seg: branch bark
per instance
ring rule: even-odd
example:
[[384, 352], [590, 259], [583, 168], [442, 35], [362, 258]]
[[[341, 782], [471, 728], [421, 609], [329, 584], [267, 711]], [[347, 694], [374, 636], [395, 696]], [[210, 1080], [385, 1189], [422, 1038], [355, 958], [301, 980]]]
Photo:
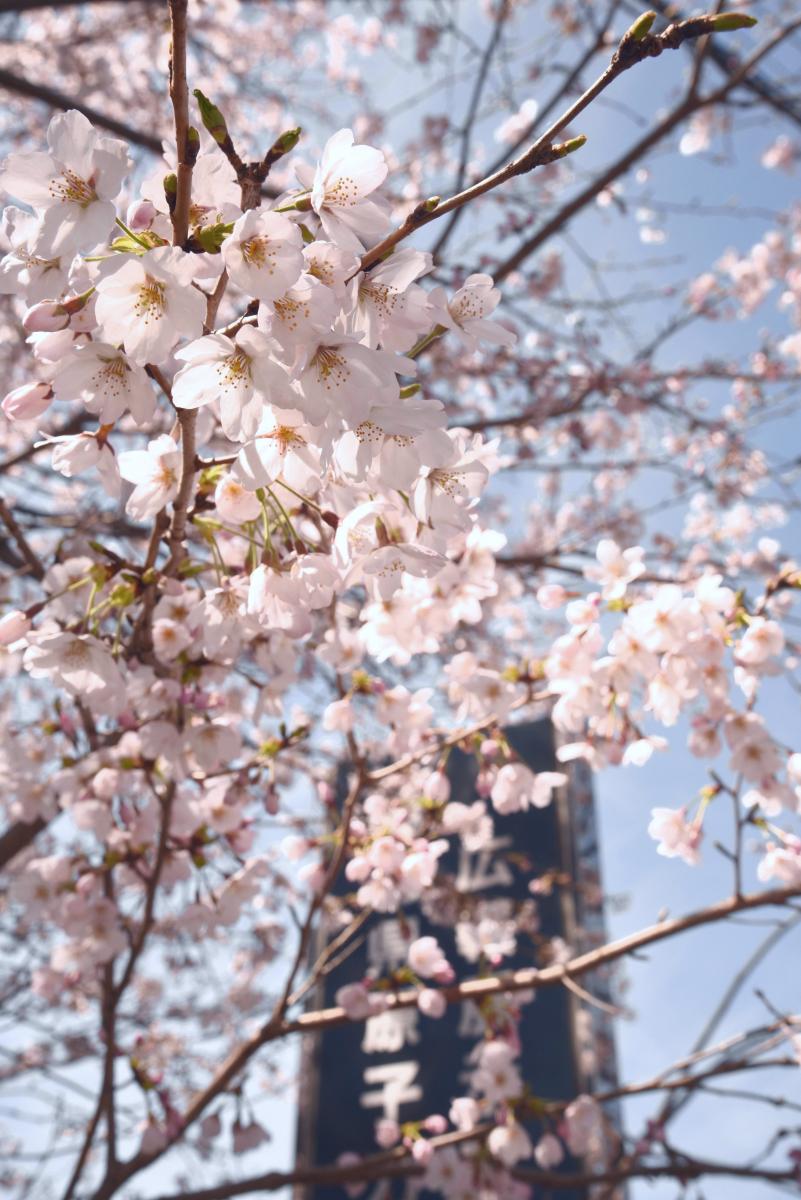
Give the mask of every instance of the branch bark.
[[723, 85], [704, 97], [687, 96], [677, 107], [621, 156], [601, 175], [593, 180], [493, 271], [496, 284], [504, 280], [556, 233], [563, 229], [573, 217], [607, 187], [630, 169], [649, 150], [665, 138], [689, 116], [702, 108], [721, 102], [733, 90], [742, 83], [752, 68], [791, 32], [801, 26], [801, 20], [796, 20], [773, 36], [749, 58], [740, 64]]
[[31, 81], [5, 68], [0, 68], [0, 89], [46, 104], [55, 109], [65, 111], [73, 108], [82, 113], [95, 125], [149, 151], [158, 155], [162, 153], [161, 139], [154, 135], [147, 133], [113, 117], [77, 98], [43, 84]]
[[[584, 93], [557, 118], [524, 153], [500, 169], [443, 202], [424, 201], [413, 210], [402, 224], [361, 258], [360, 270], [367, 270], [383, 259], [394, 247], [418, 229], [441, 217], [460, 208], [517, 176], [528, 173], [537, 167], [552, 162], [570, 152], [565, 145], [555, 146], [554, 139], [625, 71], [648, 58], [655, 57], [667, 49], [677, 49], [686, 42], [710, 34], [712, 17], [704, 16], [673, 24], [660, 34], [650, 35], [637, 39], [628, 34], [624, 36], [606, 69]], [[730, 81], [723, 90], [727, 90], [735, 84]]]

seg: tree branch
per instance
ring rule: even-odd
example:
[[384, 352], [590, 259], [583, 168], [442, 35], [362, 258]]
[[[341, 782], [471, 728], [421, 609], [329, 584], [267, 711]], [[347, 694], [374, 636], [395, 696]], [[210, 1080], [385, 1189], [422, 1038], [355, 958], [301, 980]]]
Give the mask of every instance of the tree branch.
[[650, 149], [670, 133], [691, 114], [702, 108], [719, 102], [741, 83], [751, 68], [767, 54], [791, 32], [801, 26], [801, 19], [793, 22], [775, 35], [732, 73], [726, 83], [705, 97], [687, 97], [669, 114], [625, 153], [600, 176], [596, 178], [535, 233], [493, 271], [493, 277], [496, 282], [503, 281], [601, 192], [619, 177], [624, 174]]
[[606, 69], [595, 81], [523, 154], [500, 169], [443, 202], [424, 201], [415, 208], [401, 225], [362, 257], [359, 269], [367, 270], [381, 260], [399, 243], [418, 229], [443, 216], [458, 209], [515, 177], [563, 157], [577, 146], [567, 143], [557, 147], [553, 140], [620, 75], [646, 58], [656, 57], [667, 49], [677, 49], [687, 41], [711, 33], [713, 17], [704, 16], [673, 24], [660, 34], [634, 38], [630, 32], [624, 36]]
[[0, 68], [0, 89], [46, 104], [55, 109], [64, 110], [75, 109], [83, 114], [95, 125], [156, 154], [162, 154], [162, 140], [154, 135], [139, 130], [72, 96], [41, 83], [35, 83], [4, 68]]
[[[543, 968], [526, 968], [488, 978], [477, 978], [439, 990], [449, 1004], [465, 1000], [479, 1000], [489, 996], [562, 984], [565, 979], [579, 976], [645, 947], [692, 929], [716, 923], [740, 912], [772, 906], [780, 906], [801, 895], [801, 888], [793, 887], [735, 896], [690, 914], [659, 923], [576, 957], [563, 964], [556, 964]], [[295, 1032], [315, 1032], [348, 1023], [350, 1019], [340, 1006], [303, 1014], [276, 1031], [275, 1037]], [[389, 1009], [409, 1008], [416, 1005], [418, 994], [416, 988], [387, 994]]]

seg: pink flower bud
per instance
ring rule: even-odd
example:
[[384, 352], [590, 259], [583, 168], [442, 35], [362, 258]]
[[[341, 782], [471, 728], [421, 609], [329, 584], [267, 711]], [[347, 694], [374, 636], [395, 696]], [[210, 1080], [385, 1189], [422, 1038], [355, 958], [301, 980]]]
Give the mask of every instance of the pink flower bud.
[[423, 787], [424, 794], [436, 803], [445, 803], [449, 800], [451, 790], [448, 778], [443, 771], [434, 771], [429, 776]]
[[440, 992], [433, 989], [422, 989], [418, 995], [417, 1002], [420, 1012], [424, 1015], [432, 1019], [440, 1019], [444, 1014], [447, 1007], [447, 1003], [444, 995]]
[[534, 1157], [539, 1167], [543, 1170], [551, 1170], [560, 1165], [564, 1158], [564, 1151], [560, 1142], [552, 1133], [546, 1132], [539, 1141], [534, 1150]]
[[149, 200], [140, 200], [132, 203], [127, 210], [126, 223], [132, 231], [138, 231], [149, 229], [158, 213], [154, 205]]
[[498, 757], [501, 748], [499, 743], [496, 739], [487, 738], [482, 741], [480, 748], [480, 752], [483, 758], [488, 761], [493, 761]]
[[389, 1149], [400, 1140], [401, 1133], [399, 1124], [395, 1121], [384, 1117], [376, 1122], [375, 1131], [375, 1136], [377, 1144], [384, 1149]]
[[139, 1149], [142, 1154], [149, 1155], [154, 1155], [163, 1149], [167, 1141], [166, 1131], [153, 1120], [149, 1119], [142, 1127], [142, 1135]]
[[561, 607], [565, 602], [567, 598], [567, 593], [565, 588], [559, 584], [545, 584], [539, 588], [536, 594], [537, 601], [542, 608], [548, 610], [552, 610]]
[[331, 806], [336, 800], [336, 795], [334, 789], [327, 781], [320, 781], [317, 785], [317, 792], [321, 803]]
[[278, 813], [280, 806], [277, 792], [273, 789], [269, 789], [266, 793], [264, 799], [264, 806], [265, 810], [269, 815], [274, 816]]
[[0, 619], [0, 646], [7, 646], [24, 636], [31, 627], [31, 623], [27, 616], [21, 610], [12, 610]]
[[434, 1148], [430, 1142], [421, 1138], [414, 1141], [412, 1148], [412, 1156], [416, 1162], [424, 1165], [430, 1162], [434, 1152]]
[[65, 305], [58, 301], [46, 300], [34, 305], [27, 310], [23, 320], [23, 327], [27, 333], [42, 332], [52, 332], [62, 330], [69, 324], [70, 317]]
[[49, 406], [53, 396], [52, 390], [48, 384], [40, 382], [20, 386], [7, 394], [0, 405], [4, 413], [9, 420], [26, 420], [33, 419], [43, 414]]
[[59, 725], [63, 733], [68, 737], [72, 737], [76, 731], [75, 725], [70, 716], [63, 710], [59, 714]]
[[442, 1114], [432, 1114], [425, 1119], [423, 1123], [423, 1128], [428, 1132], [434, 1135], [442, 1135], [447, 1131], [448, 1125], [447, 1119]]

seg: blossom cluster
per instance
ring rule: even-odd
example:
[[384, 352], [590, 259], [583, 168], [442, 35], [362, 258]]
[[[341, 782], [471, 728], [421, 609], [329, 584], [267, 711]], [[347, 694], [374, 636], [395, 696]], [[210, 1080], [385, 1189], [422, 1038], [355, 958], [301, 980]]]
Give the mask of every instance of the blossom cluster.
[[[501, 294], [484, 272], [432, 287], [432, 254], [399, 242], [371, 258], [395, 220], [385, 155], [344, 129], [330, 137], [315, 165], [293, 162], [295, 179], [277, 195], [253, 194], [218, 145], [204, 139], [192, 168], [187, 236], [176, 239], [176, 177], [157, 171], [134, 190], [128, 149], [73, 110], [51, 120], [46, 150], [11, 154], [0, 175], [7, 196], [0, 288], [14, 297], [31, 352], [30, 377], [7, 393], [1, 408], [12, 430], [41, 438], [62, 493], [115, 515], [105, 541], [33, 539], [34, 577], [13, 583], [0, 622], [3, 670], [46, 715], [41, 726], [7, 730], [0, 746], [0, 772], [12, 821], [59, 831], [17, 863], [8, 893], [22, 933], [46, 929], [30, 972], [35, 997], [80, 1008], [104, 971], [127, 981], [152, 932], [168, 953], [183, 939], [223, 954], [235, 929], [247, 929], [251, 955], [234, 956], [225, 994], [242, 1012], [259, 1008], [258, 976], [280, 955], [292, 906], [305, 899], [337, 928], [414, 905], [455, 932], [452, 963], [433, 936], [412, 939], [401, 972], [351, 983], [337, 997], [346, 1016], [361, 1022], [387, 1010], [392, 989], [411, 983], [421, 1016], [440, 1020], [459, 971], [498, 971], [538, 929], [538, 879], [521, 905], [463, 893], [441, 864], [449, 850], [486, 855], [495, 849], [496, 818], [547, 807], [579, 757], [596, 767], [645, 764], [684, 720], [691, 752], [739, 779], [734, 801], [759, 841], [758, 875], [763, 882], [801, 888], [801, 843], [788, 820], [801, 803], [801, 755], [774, 735], [756, 705], [766, 684], [793, 664], [786, 625], [801, 573], [767, 538], [748, 562], [732, 554], [719, 570], [702, 552], [675, 573], [618, 534], [599, 539], [593, 563], [556, 562], [547, 582], [528, 590], [502, 560], [506, 539], [492, 528], [492, 478], [504, 465], [504, 445], [450, 419], [450, 407], [417, 381], [421, 357], [449, 344], [468, 370], [488, 353], [501, 365], [516, 338], [509, 321], [494, 319]], [[520, 995], [488, 1006], [463, 1095], [414, 1131], [382, 1121], [378, 1145], [406, 1143], [432, 1188], [458, 1196], [476, 1179], [512, 1195], [507, 1169], [529, 1159], [551, 1171], [569, 1154], [600, 1164], [608, 1152], [605, 1117], [591, 1096], [579, 1096], [532, 1138], [529, 1099], [517, 1065]], [[783, 302], [798, 323], [796, 242], [773, 235], [743, 258], [696, 282], [689, 300], [698, 313], [735, 300], [751, 312], [782, 277]], [[157, 1049], [132, 1037], [122, 1049], [147, 1105], [139, 1149], [152, 1157], [179, 1135], [180, 1121]], [[727, 786], [717, 777], [696, 795], [653, 810], [648, 828], [661, 855], [699, 863], [708, 808]], [[551, 710], [565, 771], [534, 772], [517, 759], [503, 732], [517, 712]], [[597, 412], [556, 432], [551, 450], [585, 438], [613, 454], [624, 441], [620, 413]], [[531, 511], [538, 539], [568, 540], [593, 506], [593, 497], [565, 503], [556, 518]], [[450, 745], [471, 750], [477, 771], [473, 801], [453, 800], [445, 767]], [[487, 1121], [489, 1160], [434, 1145], [445, 1130], [468, 1132]], [[737, 505], [713, 532], [703, 504], [693, 507], [686, 537], [724, 539], [748, 518]], [[231, 1133], [235, 1154], [260, 1146], [267, 1136], [256, 1119], [239, 1112]], [[330, 762], [344, 755], [359, 764], [353, 796], [332, 787]], [[292, 788], [319, 802], [328, 823], [286, 810]], [[202, 1121], [198, 1151], [210, 1155], [223, 1127], [214, 1112]], [[615, 523], [617, 480], [612, 468], [595, 479]], [[512, 141], [536, 114], [528, 100], [498, 138]], [[709, 124], [699, 119], [681, 147], [687, 155], [705, 147]], [[139, 983], [144, 1002], [159, 992], [157, 960], [143, 955], [152, 973]], [[762, 581], [753, 597], [731, 584], [744, 565]], [[632, 392], [653, 382], [644, 372], [620, 386], [634, 413]], [[556, 260], [536, 286], [547, 292], [561, 272]], [[347, 889], [333, 904], [331, 861]], [[68, 420], [39, 435], [40, 422], [65, 414]], [[512, 658], [504, 629], [528, 650]], [[522, 440], [548, 436], [523, 426]], [[755, 455], [749, 478], [765, 470]]]

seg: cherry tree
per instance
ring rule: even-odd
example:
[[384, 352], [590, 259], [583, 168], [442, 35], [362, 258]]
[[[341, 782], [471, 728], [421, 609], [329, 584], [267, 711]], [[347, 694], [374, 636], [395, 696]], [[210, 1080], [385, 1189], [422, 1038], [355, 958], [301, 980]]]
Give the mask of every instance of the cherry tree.
[[[794, 428], [801, 347], [801, 232], [798, 209], [764, 215], [761, 236], [710, 260], [696, 244], [680, 286], [649, 262], [660, 322], [632, 346], [626, 308], [649, 305], [648, 287], [633, 276], [616, 297], [601, 255], [571, 240], [574, 221], [620, 213], [634, 257], [651, 255], [666, 239], [670, 208], [650, 184], [661, 156], [725, 155], [755, 114], [766, 132], [758, 169], [766, 183], [795, 167], [801, 107], [786, 85], [801, 19], [793, 4], [767, 4], [759, 27], [745, 5], [687, 16], [673, 5], [492, 3], [480, 6], [484, 43], [440, 4], [141, 3], [13, 4], [3, 35], [19, 49], [0, 74], [11, 99], [3, 119], [3, 451], [0, 505], [2, 732], [2, 1083], [12, 1101], [33, 1088], [49, 1107], [28, 1129], [11, 1108], [0, 1176], [8, 1195], [220, 1197], [335, 1182], [353, 1193], [397, 1175], [447, 1196], [549, 1194], [581, 1186], [611, 1198], [630, 1180], [667, 1178], [683, 1195], [708, 1176], [797, 1190], [801, 1176], [800, 1132], [762, 1113], [789, 1103], [751, 1084], [766, 1069], [798, 1071], [801, 1019], [761, 991], [762, 1023], [716, 1041], [722, 1017], [767, 950], [733, 964], [703, 1040], [659, 1075], [554, 1102], [520, 1071], [519, 1016], [535, 990], [565, 988], [616, 1014], [624, 1005], [594, 995], [592, 979], [654, 945], [755, 914], [771, 916], [770, 947], [796, 925], [801, 887], [801, 748], [775, 719], [776, 704], [796, 706], [799, 566], [775, 532], [797, 512], [797, 445], [765, 450], [771, 427]], [[671, 868], [670, 914], [612, 941], [581, 930], [575, 945], [532, 943], [530, 967], [508, 968], [544, 888], [571, 884], [532, 876], [530, 908], [501, 923], [442, 866], [449, 847], [489, 848], [497, 818], [549, 806], [577, 763], [639, 772], [659, 758], [675, 782], [675, 805], [640, 804], [627, 818]], [[413, 1123], [378, 1120], [373, 1154], [278, 1171], [251, 1096], [284, 1087], [285, 1045], [325, 1029], [412, 1009], [429, 1023], [470, 999], [484, 1022], [448, 1111]], [[403, 914], [417, 906], [460, 914], [456, 957], [431, 936], [409, 937], [402, 967], [343, 986], [332, 1009], [309, 1000], [374, 912]], [[686, 1151], [673, 1137], [674, 1102], [735, 1078], [741, 1103], [765, 1121], [763, 1152], [747, 1160]], [[435, 119], [408, 101], [403, 148], [388, 140], [392, 101], [370, 59], [383, 53], [441, 77], [455, 44], [466, 55], [465, 112]], [[586, 169], [583, 122], [599, 112], [630, 129], [614, 98], [627, 79], [660, 70], [670, 101], [637, 118], [635, 141], [616, 133]], [[558, 735], [558, 770], [534, 773], [516, 755], [504, 731], [517, 720], [548, 714]], [[687, 873], [704, 872], [722, 859], [726, 888], [702, 908], [682, 905]], [[475, 758], [477, 800], [452, 799], [446, 764], [455, 747]], [[519, 100], [517, 40], [540, 19], [538, 54], [522, 78], [546, 98]], [[615, 1123], [616, 1100], [650, 1096], [654, 1114], [641, 1129]], [[331, 120], [338, 89], [362, 113], [347, 126]], [[709, 351], [691, 360], [673, 348], [691, 327]], [[577, 263], [598, 287], [594, 301], [577, 285]], [[739, 354], [716, 351], [737, 321]]]

